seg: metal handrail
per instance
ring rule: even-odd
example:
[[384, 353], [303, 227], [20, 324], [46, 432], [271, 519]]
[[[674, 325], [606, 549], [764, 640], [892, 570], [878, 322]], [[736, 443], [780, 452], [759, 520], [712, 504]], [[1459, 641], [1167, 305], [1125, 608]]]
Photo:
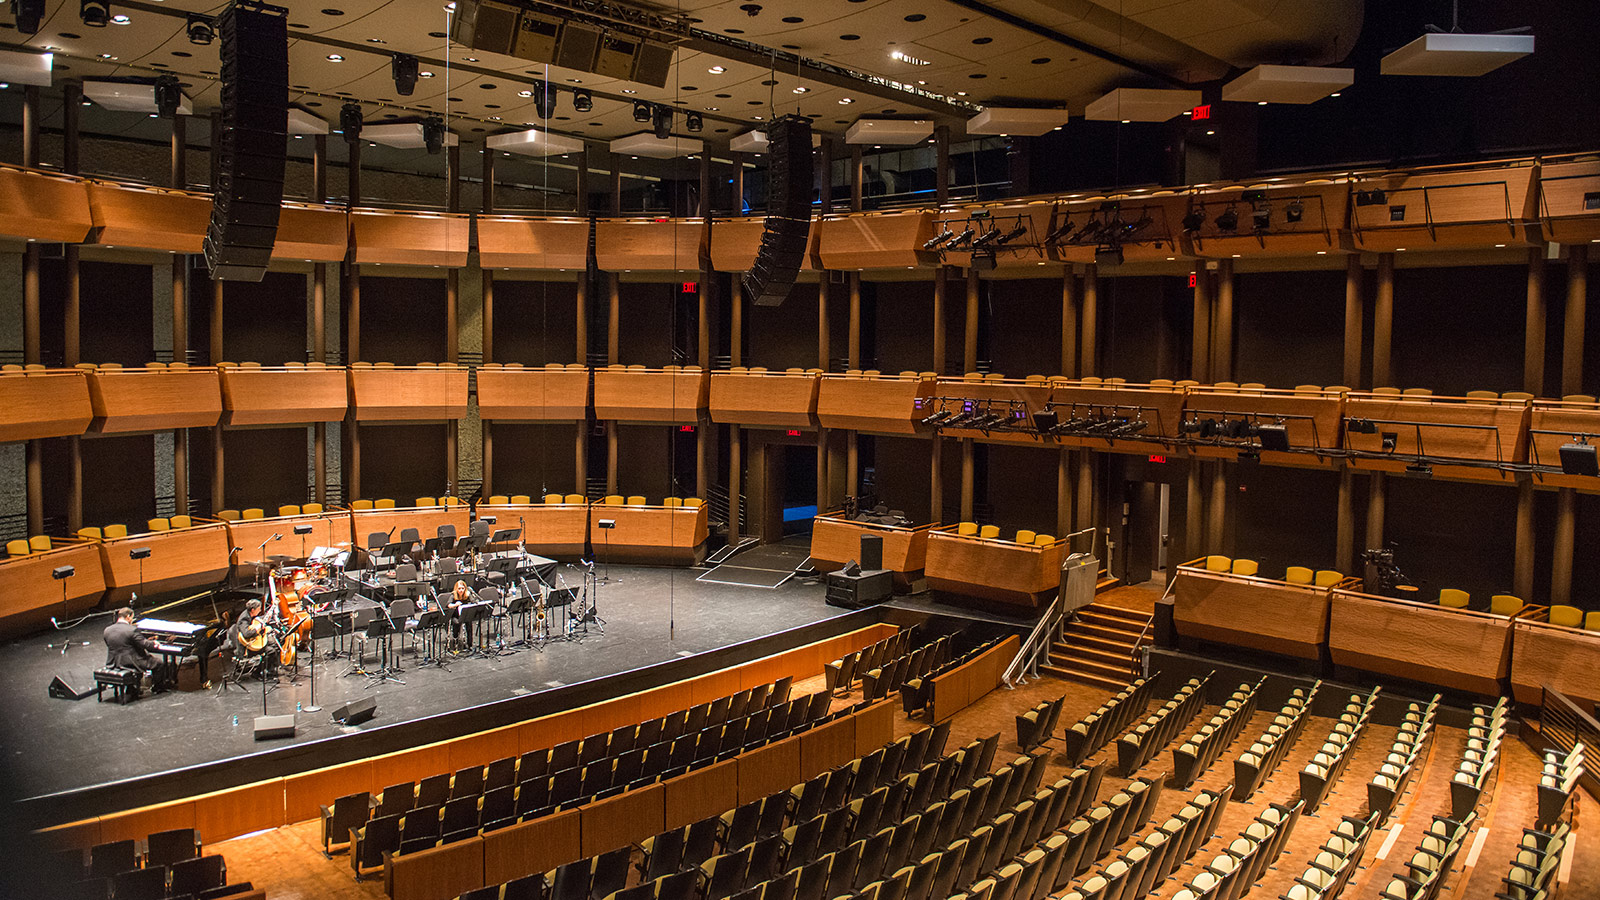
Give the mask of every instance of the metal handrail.
[[[1539, 715], [1539, 734], [1550, 746], [1569, 752], [1579, 743], [1589, 747], [1600, 746], [1600, 723], [1558, 690], [1547, 683], [1542, 685], [1542, 694]], [[1600, 777], [1586, 768], [1578, 783], [1592, 796], [1600, 797]]]
[[1028, 679], [1038, 679], [1038, 663], [1050, 646], [1060, 635], [1063, 624], [1062, 600], [1059, 595], [1054, 598], [1021, 646], [1002, 677], [1003, 682], [1009, 690], [1020, 684], [1026, 684]]

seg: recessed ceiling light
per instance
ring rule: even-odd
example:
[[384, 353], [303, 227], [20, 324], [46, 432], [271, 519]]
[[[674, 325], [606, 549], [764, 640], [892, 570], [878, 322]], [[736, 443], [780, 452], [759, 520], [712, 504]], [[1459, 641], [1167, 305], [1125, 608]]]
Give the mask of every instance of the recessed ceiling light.
[[568, 78], [567, 81], [574, 84], [581, 84], [583, 80], [575, 78]]
[[365, 40], [369, 43], [378, 44], [385, 44], [388, 42], [386, 40], [379, 38], [369, 38]]
[[326, 57], [327, 60], [335, 62], [340, 62], [344, 61], [344, 57], [339, 54], [331, 54]]
[[131, 23], [131, 20], [129, 16], [125, 14], [115, 14], [110, 19], [111, 24], [116, 25], [127, 25]]
[[1206, 133], [1208, 136], [1215, 135], [1216, 132], [1213, 130], [1208, 130]]
[[720, 65], [714, 65], [708, 69], [708, 72], [712, 74], [721, 74], [726, 71], [725, 67]]
[[531, 90], [523, 90], [518, 92], [518, 96], [523, 97], [531, 97], [533, 93]]
[[[345, 14], [343, 10], [332, 8], [325, 8], [321, 10], [322, 14], [330, 16], [342, 16]], [[453, 3], [449, 6], [454, 7]]]
[[967, 96], [967, 92], [963, 91], [958, 91], [956, 92], [957, 96]]
[[628, 94], [636, 94], [638, 90], [632, 89], [623, 89], [621, 93]]
[[479, 62], [478, 58], [474, 57], [464, 57], [464, 61], [469, 62]]
[[424, 78], [430, 78], [435, 77], [435, 73], [428, 71], [419, 71], [419, 77]]
[[804, 86], [799, 86], [793, 89], [793, 93], [798, 94], [803, 94], [809, 92], [809, 88]]
[[853, 98], [845, 97], [838, 100], [838, 105], [846, 105], [850, 104], [854, 102]]
[[118, 58], [112, 54], [104, 53], [99, 54], [99, 58], [109, 60], [115, 60]]
[[1131, 124], [1131, 120], [1128, 120], [1124, 119], [1126, 120], [1121, 120], [1121, 124]]
[[708, 111], [719, 111], [719, 107], [713, 107], [706, 107], [707, 112]]

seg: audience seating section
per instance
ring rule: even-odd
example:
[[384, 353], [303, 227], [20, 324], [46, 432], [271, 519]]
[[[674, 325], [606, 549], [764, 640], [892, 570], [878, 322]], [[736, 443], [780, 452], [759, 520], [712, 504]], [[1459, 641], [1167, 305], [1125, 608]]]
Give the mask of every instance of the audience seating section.
[[1406, 789], [1413, 774], [1422, 749], [1431, 735], [1440, 698], [1437, 694], [1427, 704], [1414, 702], [1409, 705], [1389, 752], [1380, 766], [1378, 772], [1368, 786], [1369, 810], [1380, 812], [1380, 821], [1387, 818]]
[[1326, 798], [1332, 785], [1338, 782], [1351, 757], [1351, 753], [1366, 728], [1380, 691], [1376, 689], [1365, 697], [1352, 693], [1319, 750], [1300, 772], [1300, 798], [1305, 801], [1305, 809], [1308, 814], [1314, 813]]
[[1309, 718], [1309, 711], [1321, 684], [1320, 680], [1307, 689], [1296, 688], [1272, 721], [1255, 741], [1234, 762], [1234, 796], [1240, 799], [1248, 799], [1273, 774], [1301, 735]]
[[1451, 783], [1452, 818], [1461, 820], [1475, 810], [1498, 762], [1501, 742], [1505, 734], [1508, 714], [1508, 699], [1501, 697], [1493, 707], [1475, 706], [1468, 729], [1467, 743]]
[[1205, 688], [1210, 676], [1203, 678], [1192, 678], [1179, 689], [1171, 699], [1132, 731], [1122, 736], [1117, 743], [1118, 771], [1129, 776], [1144, 766], [1188, 724], [1204, 705]]
[[1378, 815], [1372, 812], [1366, 818], [1344, 817], [1334, 826], [1328, 837], [1286, 893], [1282, 895], [1282, 900], [1331, 900], [1342, 893], [1359, 866], [1369, 839], [1378, 829]]
[[1265, 676], [1254, 685], [1242, 683], [1223, 704], [1216, 714], [1192, 736], [1173, 750], [1174, 764], [1172, 785], [1180, 789], [1187, 788], [1217, 760], [1236, 739], [1255, 713], [1257, 692], [1265, 680]]
[[1078, 765], [1118, 735], [1139, 716], [1144, 714], [1159, 678], [1159, 673], [1154, 673], [1148, 677], [1136, 679], [1091, 713], [1067, 729], [1064, 735], [1065, 753], [1069, 764]]

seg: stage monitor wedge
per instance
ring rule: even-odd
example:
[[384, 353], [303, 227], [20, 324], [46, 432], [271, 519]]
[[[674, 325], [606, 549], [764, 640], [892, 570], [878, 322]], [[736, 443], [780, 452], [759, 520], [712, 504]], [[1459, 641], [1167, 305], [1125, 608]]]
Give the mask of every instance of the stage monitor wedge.
[[286, 163], [288, 103], [288, 48], [286, 10], [279, 7], [235, 2], [217, 18], [217, 31], [221, 39], [222, 123], [217, 149], [217, 174], [210, 221], [203, 247], [206, 263], [213, 279], [259, 282], [264, 277], [276, 240]]
[[286, 737], [294, 737], [296, 733], [295, 715], [291, 714], [280, 715], [260, 716], [255, 718], [253, 723], [254, 739], [258, 741]]
[[767, 130], [769, 157], [769, 177], [768, 206], [760, 248], [752, 268], [743, 275], [741, 280], [744, 297], [755, 306], [778, 306], [786, 299], [803, 264], [810, 235], [813, 169], [810, 119], [789, 114], [776, 120]]
[[343, 704], [332, 711], [332, 718], [336, 721], [348, 726], [360, 724], [373, 718], [376, 711], [376, 698], [366, 697]]

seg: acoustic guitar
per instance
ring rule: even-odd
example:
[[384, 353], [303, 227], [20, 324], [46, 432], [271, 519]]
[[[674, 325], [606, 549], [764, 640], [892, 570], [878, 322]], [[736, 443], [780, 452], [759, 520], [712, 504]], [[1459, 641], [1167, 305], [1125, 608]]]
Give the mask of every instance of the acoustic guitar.
[[239, 644], [251, 653], [259, 653], [265, 650], [267, 643], [268, 629], [261, 625], [258, 618], [251, 622], [259, 629], [253, 638], [247, 638], [244, 633], [245, 629], [241, 628], [237, 633], [237, 639]]

